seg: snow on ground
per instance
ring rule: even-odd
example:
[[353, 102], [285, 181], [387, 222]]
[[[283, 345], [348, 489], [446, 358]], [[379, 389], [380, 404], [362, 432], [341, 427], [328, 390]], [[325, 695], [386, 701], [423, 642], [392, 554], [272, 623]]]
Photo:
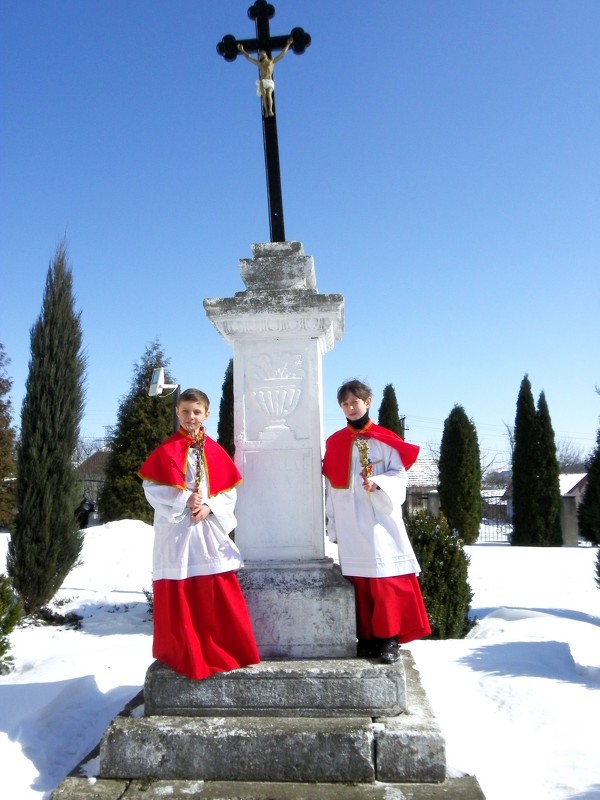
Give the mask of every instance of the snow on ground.
[[[446, 740], [449, 773], [476, 775], [488, 800], [600, 800], [600, 763], [596, 733], [600, 711], [600, 590], [595, 586], [595, 548], [514, 548], [501, 544], [466, 547], [470, 557], [469, 580], [474, 593], [472, 609], [479, 622], [466, 640], [419, 641], [409, 645]], [[70, 573], [57, 597], [60, 612], [75, 612], [83, 616], [81, 630], [31, 625], [18, 628], [11, 636], [15, 671], [0, 678], [0, 724], [1, 796], [17, 800], [47, 800], [60, 781], [97, 743], [113, 716], [140, 691], [151, 660], [151, 622], [144, 593], [151, 585], [152, 528], [138, 521], [122, 521], [87, 530], [81, 564]], [[8, 535], [0, 534], [0, 569], [4, 566]]]

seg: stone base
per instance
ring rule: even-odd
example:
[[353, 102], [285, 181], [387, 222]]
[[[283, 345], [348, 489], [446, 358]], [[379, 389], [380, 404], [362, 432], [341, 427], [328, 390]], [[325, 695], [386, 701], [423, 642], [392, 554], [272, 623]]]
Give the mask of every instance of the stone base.
[[[147, 711], [157, 705], [170, 712], [177, 703], [174, 690], [179, 686], [186, 696], [180, 702], [185, 706], [217, 706], [235, 716], [192, 716], [187, 708], [186, 716], [156, 715], [139, 718], [117, 717], [106, 732], [101, 745], [100, 770], [102, 778], [135, 780], [152, 779], [170, 780], [369, 783], [376, 781], [399, 782], [442, 782], [445, 778], [445, 743], [422, 688], [410, 652], [402, 651], [402, 659], [392, 667], [352, 659], [333, 666], [332, 662], [299, 661], [248, 668], [237, 683], [234, 672], [224, 679], [195, 682], [170, 677], [163, 670], [151, 667], [149, 685], [156, 684], [158, 697], [147, 698]], [[358, 688], [362, 674], [381, 695], [371, 708], [362, 706], [356, 716], [345, 716], [365, 701]], [[405, 673], [407, 713], [389, 714], [396, 706], [401, 674]], [[265, 708], [269, 694], [277, 712], [287, 711], [285, 716], [247, 714], [240, 706], [245, 703], [255, 711]], [[245, 702], [239, 690], [243, 685], [248, 692]], [[343, 697], [355, 687], [355, 699]], [[255, 681], [249, 680], [251, 670], [258, 672]], [[375, 670], [381, 670], [381, 680], [376, 679]], [[310, 708], [313, 716], [302, 716]], [[327, 705], [317, 709], [319, 701]]]
[[354, 717], [366, 715], [370, 717], [393, 716], [407, 711], [406, 678], [403, 661], [386, 666], [362, 659], [342, 660], [330, 660], [305, 661], [265, 661], [257, 665], [215, 675], [205, 680], [191, 681], [157, 661], [147, 671], [144, 690], [146, 716], [227, 717], [231, 716], [300, 717]]
[[101, 751], [102, 776], [110, 778], [143, 778], [287, 782], [332, 781], [369, 782], [375, 779], [373, 759], [373, 732], [370, 718], [323, 719], [315, 718], [231, 717], [224, 718], [147, 717], [140, 719], [117, 719], [112, 725]]
[[262, 659], [279, 658], [303, 659], [308, 658], [353, 658], [356, 653], [354, 589], [330, 558], [314, 562], [291, 564], [287, 562], [280, 564], [274, 562], [259, 567], [249, 564], [237, 574], [246, 599], [260, 655]]
[[[486, 800], [476, 779], [470, 775], [458, 778], [452, 778], [438, 784], [402, 783], [391, 784], [387, 783], [351, 784], [240, 782], [182, 781], [137, 781], [125, 782], [100, 779], [92, 783], [85, 778], [69, 777], [52, 793], [51, 800], [135, 800], [212, 800]], [[514, 791], [520, 791], [518, 784]]]

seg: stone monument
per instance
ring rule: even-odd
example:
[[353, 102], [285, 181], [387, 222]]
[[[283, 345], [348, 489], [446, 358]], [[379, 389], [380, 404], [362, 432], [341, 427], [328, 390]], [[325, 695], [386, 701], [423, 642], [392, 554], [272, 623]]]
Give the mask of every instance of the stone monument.
[[247, 565], [239, 575], [254, 627], [261, 657], [350, 657], [355, 655], [354, 590], [325, 553], [324, 499], [321, 473], [322, 431], [322, 357], [341, 337], [343, 330], [343, 298], [340, 294], [322, 295], [317, 291], [313, 259], [305, 255], [299, 242], [254, 244], [254, 258], [241, 260], [241, 274], [247, 289], [231, 298], [204, 300], [205, 311], [221, 335], [233, 346], [234, 381], [235, 459], [244, 480], [238, 490], [236, 539]]
[[[53, 800], [112, 800], [132, 796], [150, 800], [163, 796], [239, 800], [332, 800], [339, 797], [372, 800], [392, 798], [484, 800], [476, 781], [467, 777], [446, 781], [445, 744], [407, 650], [393, 666], [356, 658], [354, 591], [332, 560], [326, 557], [323, 483], [321, 475], [322, 426], [322, 358], [343, 335], [343, 296], [318, 293], [313, 259], [305, 255], [301, 242], [284, 240], [275, 121], [275, 115], [263, 117], [272, 242], [253, 245], [253, 258], [239, 262], [245, 289], [228, 298], [206, 299], [203, 305], [210, 320], [233, 349], [235, 458], [244, 479], [238, 491], [236, 539], [247, 565], [239, 574], [263, 662], [193, 682], [155, 661], [146, 674], [143, 717], [120, 714], [105, 733], [100, 748], [100, 779], [91, 786], [82, 778], [70, 777], [53, 793]], [[257, 39], [239, 42], [229, 35], [216, 48], [228, 60], [235, 60], [240, 43], [247, 52], [264, 51], [271, 59], [271, 46], [283, 49], [291, 37], [295, 51], [301, 53], [311, 38], [298, 28], [288, 37], [269, 37], [268, 21], [275, 9], [264, 0], [257, 0], [247, 12], [257, 23]]]
[[[234, 350], [234, 414], [236, 461], [244, 480], [238, 491], [236, 540], [248, 567], [239, 574], [262, 657], [345, 657], [355, 655], [353, 590], [325, 553], [323, 485], [321, 476], [322, 428], [322, 358], [343, 334], [343, 296], [318, 294], [313, 258], [304, 254], [302, 243], [285, 241], [272, 66], [290, 49], [301, 55], [312, 40], [299, 26], [285, 36], [271, 36], [269, 21], [275, 14], [273, 6], [263, 0], [256, 0], [247, 13], [256, 22], [256, 38], [239, 40], [227, 34], [217, 46], [217, 52], [230, 62], [241, 54], [259, 67], [258, 87], [261, 103], [271, 242], [253, 245], [253, 259], [241, 259], [240, 270], [246, 289], [231, 298], [204, 300], [207, 316]], [[269, 94], [268, 113], [265, 102], [265, 78]], [[271, 51], [280, 49], [280, 55], [273, 59]], [[247, 54], [255, 52], [260, 58], [253, 59]]]

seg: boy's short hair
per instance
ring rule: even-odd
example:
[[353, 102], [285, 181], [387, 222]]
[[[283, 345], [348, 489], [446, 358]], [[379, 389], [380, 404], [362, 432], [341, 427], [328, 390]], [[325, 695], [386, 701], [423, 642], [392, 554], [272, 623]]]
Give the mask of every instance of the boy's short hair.
[[342, 384], [337, 391], [337, 400], [339, 405], [341, 405], [347, 395], [352, 394], [364, 401], [372, 397], [372, 390], [367, 384], [357, 379], [352, 379]]
[[195, 402], [204, 405], [208, 412], [210, 405], [209, 397], [201, 390], [194, 388], [189, 388], [180, 393], [177, 403], [178, 408], [181, 402]]

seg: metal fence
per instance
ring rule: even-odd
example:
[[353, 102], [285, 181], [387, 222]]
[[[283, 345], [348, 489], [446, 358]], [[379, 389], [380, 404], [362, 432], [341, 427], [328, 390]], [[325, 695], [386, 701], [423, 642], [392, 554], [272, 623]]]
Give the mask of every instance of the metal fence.
[[502, 493], [496, 492], [484, 492], [482, 495], [482, 516], [478, 543], [510, 543], [512, 532], [512, 525], [508, 519], [508, 504]]

